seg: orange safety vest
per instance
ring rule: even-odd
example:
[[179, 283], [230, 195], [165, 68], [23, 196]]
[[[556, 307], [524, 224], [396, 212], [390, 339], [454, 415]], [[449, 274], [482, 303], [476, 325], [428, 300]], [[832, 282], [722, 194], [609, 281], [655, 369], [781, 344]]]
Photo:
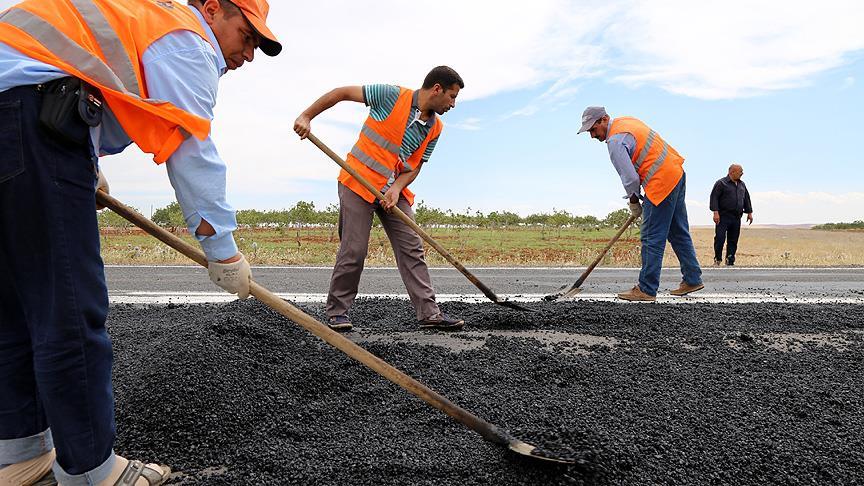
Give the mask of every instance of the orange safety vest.
[[620, 117], [612, 120], [607, 139], [618, 133], [628, 133], [634, 136], [636, 143], [636, 147], [631, 159], [638, 174], [646, 196], [655, 205], [659, 205], [672, 191], [681, 179], [684, 172], [682, 167], [684, 159], [676, 150], [665, 142], [660, 135], [638, 119], [630, 117]]
[[181, 109], [166, 101], [148, 98], [141, 57], [151, 44], [168, 33], [179, 30], [192, 31], [209, 42], [198, 18], [187, 6], [176, 1], [134, 0], [27, 0], [0, 14], [0, 41], [35, 59], [51, 65], [100, 89], [105, 101], [129, 137], [145, 152], [153, 154], [155, 163], [164, 163], [183, 141], [191, 135], [203, 140], [210, 133], [210, 121]]
[[[428, 121], [433, 124], [428, 134], [417, 150], [405, 161], [401, 160], [400, 153], [403, 138], [407, 127], [408, 117], [412, 115], [413, 90], [400, 87], [400, 93], [394, 107], [388, 117], [382, 121], [377, 121], [370, 115], [364, 123], [358, 140], [347, 157], [348, 164], [381, 191], [392, 174], [413, 171], [419, 164], [428, 144], [440, 134], [443, 128], [441, 120], [435, 115]], [[338, 181], [370, 203], [375, 201], [375, 196], [358, 181], [343, 169], [340, 173]], [[413, 206], [415, 195], [405, 187], [401, 195]]]

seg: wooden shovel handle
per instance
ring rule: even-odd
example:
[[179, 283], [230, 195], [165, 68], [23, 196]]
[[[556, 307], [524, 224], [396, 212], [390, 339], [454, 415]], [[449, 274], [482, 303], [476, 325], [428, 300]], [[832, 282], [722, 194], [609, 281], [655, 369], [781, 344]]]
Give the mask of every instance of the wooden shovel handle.
[[631, 214], [606, 246], [597, 257], [582, 274], [572, 287], [572, 288], [576, 288], [580, 287], [588, 276], [604, 257], [611, 248], [618, 240], [626, 229], [635, 221], [636, 217]]
[[[501, 302], [498, 296], [487, 286], [468, 270], [442, 246], [427, 233], [413, 220], [397, 207], [394, 206], [391, 211], [414, 230], [419, 236], [431, 246], [478, 288], [486, 297], [495, 302]], [[307, 137], [310, 141], [359, 182], [378, 199], [384, 201], [384, 195], [372, 184], [313, 134], [309, 133]]]
[[[326, 342], [422, 400], [428, 404], [442, 411], [467, 427], [477, 432], [488, 441], [507, 446], [512, 439], [502, 430], [496, 426], [479, 418], [369, 352], [330, 328], [279, 297], [253, 280], [250, 284], [250, 293], [257, 299]], [[202, 266], [207, 267], [208, 262], [204, 253], [151, 221], [111, 196], [101, 191], [97, 191], [96, 199], [99, 204], [108, 208]]]

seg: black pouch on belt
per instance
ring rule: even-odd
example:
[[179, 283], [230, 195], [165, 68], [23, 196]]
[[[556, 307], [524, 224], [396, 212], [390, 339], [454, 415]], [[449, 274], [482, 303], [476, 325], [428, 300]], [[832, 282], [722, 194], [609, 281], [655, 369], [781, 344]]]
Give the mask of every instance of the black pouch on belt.
[[39, 118], [41, 126], [59, 141], [68, 144], [79, 146], [87, 146], [89, 138], [89, 127], [98, 126], [101, 122], [103, 106], [103, 102], [100, 91], [75, 77], [64, 77], [42, 85], [43, 98]]

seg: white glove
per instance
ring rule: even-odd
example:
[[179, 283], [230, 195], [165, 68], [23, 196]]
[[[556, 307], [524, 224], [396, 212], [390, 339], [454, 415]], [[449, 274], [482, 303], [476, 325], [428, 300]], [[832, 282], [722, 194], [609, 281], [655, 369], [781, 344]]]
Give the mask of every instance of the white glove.
[[[101, 171], [101, 168], [97, 172], [97, 178], [96, 191], [100, 190], [107, 194], [110, 194], [110, 189], [107, 180], [104, 175]], [[95, 209], [100, 210], [104, 209], [104, 206], [102, 206], [97, 203]]]
[[643, 210], [642, 206], [640, 202], [630, 202], [629, 204], [629, 208], [631, 215], [635, 218], [637, 218], [641, 216], [643, 212]]
[[248, 298], [251, 278], [251, 270], [247, 261], [244, 256], [240, 253], [241, 259], [235, 262], [231, 263], [208, 262], [208, 271], [211, 281], [228, 292], [233, 294], [237, 294], [241, 300]]

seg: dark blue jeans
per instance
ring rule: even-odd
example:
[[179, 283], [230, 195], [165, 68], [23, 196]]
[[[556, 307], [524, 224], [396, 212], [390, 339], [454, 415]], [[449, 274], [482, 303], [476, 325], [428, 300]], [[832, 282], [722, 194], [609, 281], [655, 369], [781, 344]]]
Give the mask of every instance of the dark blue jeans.
[[686, 174], [684, 174], [675, 188], [658, 206], [646, 199], [643, 205], [643, 221], [641, 227], [641, 246], [642, 268], [639, 278], [639, 286], [642, 291], [652, 296], [656, 295], [659, 285], [663, 259], [667, 238], [679, 260], [683, 279], [687, 283], [693, 285], [701, 283], [701, 270], [690, 234], [685, 202], [686, 184]]
[[112, 448], [115, 436], [114, 407], [111, 378], [112, 347], [105, 325], [108, 301], [95, 209], [94, 193], [96, 160], [90, 147], [63, 146], [46, 135], [37, 122], [42, 96], [34, 87], [19, 87], [0, 93], [0, 465], [33, 458], [53, 440], [59, 465], [69, 474], [87, 473], [113, 457]]
[[716, 225], [715, 230], [714, 248], [715, 252], [715, 261], [722, 261], [724, 241], [726, 244], [726, 263], [730, 265], [734, 265], [737, 248], [741, 227], [741, 215], [720, 212], [720, 222]]

